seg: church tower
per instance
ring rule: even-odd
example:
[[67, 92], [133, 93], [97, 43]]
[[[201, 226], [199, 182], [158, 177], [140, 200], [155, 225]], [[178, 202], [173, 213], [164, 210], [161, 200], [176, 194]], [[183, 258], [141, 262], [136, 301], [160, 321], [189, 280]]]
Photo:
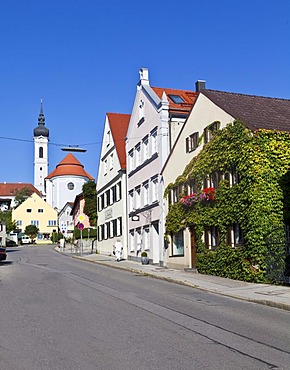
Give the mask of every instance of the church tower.
[[41, 101], [40, 108], [40, 112], [38, 118], [38, 126], [33, 130], [34, 138], [34, 187], [40, 191], [44, 197], [45, 195], [45, 179], [48, 174], [48, 152], [49, 130], [45, 126], [45, 118], [43, 112], [42, 99]]

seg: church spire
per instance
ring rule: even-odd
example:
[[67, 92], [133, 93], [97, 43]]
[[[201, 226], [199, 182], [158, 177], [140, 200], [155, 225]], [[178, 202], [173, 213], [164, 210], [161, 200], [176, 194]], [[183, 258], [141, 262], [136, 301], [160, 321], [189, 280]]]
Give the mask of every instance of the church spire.
[[38, 128], [37, 126], [34, 130], [34, 137], [40, 136], [49, 137], [49, 131], [45, 126], [45, 118], [43, 112], [43, 102], [41, 98], [40, 103], [40, 112], [38, 118]]

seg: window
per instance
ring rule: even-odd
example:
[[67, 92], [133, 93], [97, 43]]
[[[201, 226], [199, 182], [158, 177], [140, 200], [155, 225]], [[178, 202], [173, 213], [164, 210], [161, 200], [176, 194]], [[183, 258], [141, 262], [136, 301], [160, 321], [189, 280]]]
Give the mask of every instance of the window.
[[135, 149], [136, 155], [135, 154], [136, 167], [138, 167], [141, 163], [141, 147], [140, 143], [136, 145]]
[[149, 140], [147, 135], [143, 140], [142, 144], [143, 148], [142, 147], [143, 151], [143, 161], [146, 161], [149, 157]]
[[37, 220], [31, 220], [31, 225], [39, 226], [39, 221]]
[[141, 207], [141, 188], [139, 185], [135, 190], [135, 208], [138, 209]]
[[134, 170], [134, 151], [132, 148], [128, 154], [129, 158], [128, 165], [129, 169], [128, 167], [129, 172], [133, 170]]
[[186, 138], [186, 152], [188, 153], [194, 151], [198, 146], [199, 134], [200, 133], [196, 132], [190, 135], [190, 136]]
[[144, 250], [149, 250], [150, 248], [150, 244], [149, 231], [149, 227], [145, 227], [143, 230], [144, 234], [143, 235], [144, 239], [144, 243], [143, 244]]
[[243, 233], [241, 228], [239, 224], [237, 223], [233, 223], [232, 225], [228, 227], [227, 232], [227, 244], [232, 246], [233, 247], [239, 246], [243, 245]]
[[112, 205], [111, 204], [110, 190], [107, 190], [105, 194], [106, 202], [106, 206]]
[[158, 179], [157, 177], [153, 179], [152, 180], [152, 202], [158, 201]]
[[225, 172], [224, 177], [224, 179], [228, 181], [229, 182], [229, 186], [232, 186], [239, 183], [240, 181], [240, 177], [235, 168], [234, 168], [229, 171]]
[[168, 97], [176, 104], [180, 104], [186, 102], [180, 97], [182, 96], [169, 94]]
[[133, 210], [133, 191], [132, 189], [129, 193], [129, 212], [132, 212]]
[[101, 211], [102, 210], [101, 197], [98, 197], [97, 200], [98, 207], [98, 211]]
[[204, 129], [204, 143], [206, 143], [210, 141], [214, 135], [217, 130], [219, 130], [220, 124], [220, 122], [216, 121], [211, 124]]
[[157, 154], [157, 128], [155, 129], [151, 132], [151, 155], [155, 154], [156, 152]]
[[172, 255], [175, 256], [183, 256], [184, 254], [184, 239], [183, 232], [182, 230], [175, 234], [173, 236]]
[[39, 147], [39, 158], [43, 158], [43, 147]]
[[115, 203], [117, 198], [116, 193], [116, 185], [115, 185], [110, 189], [111, 191], [111, 195], [112, 203]]
[[113, 221], [109, 222], [109, 237], [112, 238], [113, 238], [115, 234], [114, 233], [115, 229], [114, 225], [115, 223], [114, 221], [116, 220], [111, 220]]
[[106, 142], [107, 148], [110, 144], [111, 140], [111, 133], [109, 130], [106, 135]]
[[56, 226], [57, 225], [57, 221], [55, 220], [49, 220], [48, 222], [48, 226]]
[[70, 181], [67, 185], [68, 190], [74, 190], [74, 184], [71, 182]]
[[144, 122], [144, 106], [145, 104], [143, 100], [141, 98], [139, 105], [139, 120], [138, 125], [139, 125]]
[[118, 200], [122, 199], [122, 191], [121, 182], [122, 181], [118, 182], [116, 190], [116, 201], [120, 201]]
[[114, 169], [113, 168], [113, 161], [114, 163], [113, 152], [110, 156], [110, 170]]
[[145, 206], [149, 204], [149, 183], [148, 181], [143, 184], [143, 202], [144, 206]]
[[108, 159], [104, 160], [104, 175], [108, 174], [107, 173], [108, 167], [107, 160]]
[[204, 241], [208, 249], [212, 250], [216, 249], [219, 244], [220, 240], [220, 232], [218, 227], [216, 226], [208, 226], [210, 227], [206, 227], [204, 233]]
[[27, 214], [28, 213], [31, 213], [32, 211], [32, 209], [26, 209]]
[[134, 252], [135, 248], [134, 239], [134, 232], [132, 229], [129, 234], [129, 242], [130, 252]]
[[17, 226], [22, 226], [22, 220], [17, 220]]
[[43, 209], [38, 209], [38, 213], [43, 213]]
[[136, 229], [137, 243], [137, 251], [141, 251], [142, 247], [142, 239], [141, 232], [141, 228], [137, 228], [139, 229]]
[[122, 234], [122, 217], [119, 217], [117, 220], [117, 225], [116, 236], [121, 236]]

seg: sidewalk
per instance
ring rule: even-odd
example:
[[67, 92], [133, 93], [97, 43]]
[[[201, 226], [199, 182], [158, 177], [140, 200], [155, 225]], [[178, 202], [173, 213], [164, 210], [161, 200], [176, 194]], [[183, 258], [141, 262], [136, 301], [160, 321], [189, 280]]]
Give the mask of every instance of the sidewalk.
[[[156, 265], [143, 265], [139, 262], [124, 260], [117, 262], [113, 256], [104, 255], [93, 253], [95, 254], [72, 255], [73, 257], [113, 268], [121, 269], [176, 283], [200, 289], [209, 292], [247, 301], [266, 305], [290, 311], [290, 287], [286, 286], [279, 286], [264, 284], [259, 284], [243, 282], [215, 276], [201, 274], [194, 272], [167, 268]], [[55, 249], [61, 253], [59, 248]], [[72, 254], [65, 253], [67, 256]]]

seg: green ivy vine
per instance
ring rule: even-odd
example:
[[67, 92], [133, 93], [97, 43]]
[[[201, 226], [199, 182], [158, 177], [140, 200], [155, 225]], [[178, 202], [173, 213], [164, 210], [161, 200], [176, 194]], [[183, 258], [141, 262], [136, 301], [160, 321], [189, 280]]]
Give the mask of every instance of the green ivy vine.
[[[257, 282], [267, 282], [267, 262], [265, 258], [267, 247], [265, 239], [271, 230], [282, 227], [284, 223], [290, 223], [290, 176], [289, 172], [290, 156], [290, 133], [277, 131], [258, 130], [254, 132], [246, 128], [242, 122], [236, 121], [215, 133], [211, 141], [205, 145], [200, 154], [194, 157], [174, 183], [169, 184], [165, 192], [166, 197], [170, 190], [182, 185], [188, 185], [191, 181], [195, 181], [201, 191], [204, 178], [216, 172], [223, 173], [234, 171], [239, 175], [239, 182], [231, 187], [227, 180], [220, 181], [216, 190], [216, 201], [208, 207], [198, 203], [192, 208], [187, 208], [179, 202], [170, 205], [166, 221], [166, 234], [171, 235], [189, 226], [194, 227], [197, 238], [197, 270], [202, 273], [217, 275], [235, 279]], [[216, 250], [212, 251], [208, 250], [202, 240], [203, 231], [206, 226], [218, 226], [220, 231], [220, 243]], [[227, 226], [237, 222], [243, 230], [244, 240], [243, 246], [234, 248], [226, 244]], [[284, 251], [280, 248], [274, 252], [283, 256]]]

